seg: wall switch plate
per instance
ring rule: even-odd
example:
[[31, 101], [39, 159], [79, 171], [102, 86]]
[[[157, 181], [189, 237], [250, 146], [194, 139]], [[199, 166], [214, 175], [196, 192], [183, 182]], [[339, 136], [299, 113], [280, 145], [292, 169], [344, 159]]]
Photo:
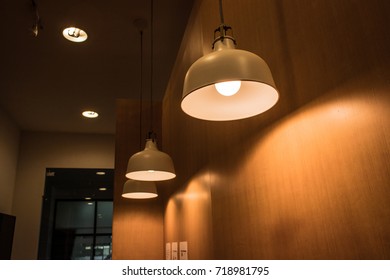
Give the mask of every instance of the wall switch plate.
[[187, 241], [182, 241], [184, 242], [180, 242], [180, 260], [188, 260], [188, 246]]
[[171, 247], [172, 245], [171, 249], [172, 247], [172, 260], [178, 260], [178, 242], [172, 242]]
[[165, 249], [166, 259], [166, 260], [170, 260], [172, 259], [171, 250], [171, 243], [166, 243]]

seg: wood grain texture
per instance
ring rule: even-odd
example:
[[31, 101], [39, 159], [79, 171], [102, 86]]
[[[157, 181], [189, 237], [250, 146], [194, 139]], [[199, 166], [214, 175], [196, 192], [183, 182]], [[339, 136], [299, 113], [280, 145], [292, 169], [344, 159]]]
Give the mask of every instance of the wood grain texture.
[[191, 119], [180, 110], [183, 77], [189, 66], [209, 49], [218, 14], [217, 1], [199, 0], [194, 9], [163, 103], [164, 148], [170, 153], [177, 167], [178, 176], [171, 188], [178, 188], [166, 205], [164, 222], [165, 242], [188, 241], [190, 259], [390, 259], [390, 83], [390, 53], [390, 35], [385, 24], [390, 14], [390, 8], [387, 1], [292, 1], [224, 0], [225, 21], [233, 27], [239, 47], [256, 53], [267, 61], [274, 75], [275, 81], [281, 94], [279, 103], [269, 111], [259, 116], [245, 120], [215, 123]]

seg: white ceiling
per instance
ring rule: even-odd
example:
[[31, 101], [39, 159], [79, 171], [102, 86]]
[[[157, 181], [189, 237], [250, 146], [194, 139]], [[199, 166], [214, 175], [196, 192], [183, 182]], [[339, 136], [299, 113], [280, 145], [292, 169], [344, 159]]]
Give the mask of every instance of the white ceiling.
[[[36, 17], [32, 0], [1, 0], [0, 15], [2, 23], [2, 39], [0, 57], [1, 72], [0, 79], [0, 109], [8, 113], [23, 130], [95, 133], [115, 133], [115, 99], [120, 98], [139, 98], [141, 77], [140, 73], [141, 37], [133, 22], [139, 18], [147, 19], [148, 25], [143, 34], [143, 95], [145, 100], [150, 98], [150, 85], [153, 85], [153, 100], [162, 99], [181, 40], [192, 5], [193, 0], [153, 0], [153, 80], [150, 79], [151, 29], [151, 0], [113, 0], [109, 1], [95, 0], [71, 0], [65, 1], [35, 0], [43, 29], [39, 29], [38, 36], [33, 35], [32, 30]], [[88, 34], [88, 40], [83, 43], [73, 43], [64, 39], [62, 35], [63, 28], [71, 25], [76, 25], [84, 29]], [[84, 108], [99, 111], [100, 117], [93, 120], [81, 118], [81, 112]]]

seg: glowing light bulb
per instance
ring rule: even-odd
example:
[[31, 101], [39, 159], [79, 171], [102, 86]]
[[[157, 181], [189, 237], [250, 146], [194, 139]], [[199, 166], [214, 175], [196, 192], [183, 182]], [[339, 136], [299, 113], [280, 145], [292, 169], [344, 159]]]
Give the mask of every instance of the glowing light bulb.
[[[98, 113], [93, 111], [86, 111], [82, 112], [82, 115], [87, 118], [96, 118], [98, 117]], [[99, 173], [98, 175], [100, 175]]]
[[224, 82], [216, 83], [215, 86], [216, 90], [222, 95], [227, 96], [231, 96], [237, 93], [239, 90], [241, 86], [241, 81], [226, 81], [228, 82]]
[[74, 42], [82, 42], [86, 40], [87, 40], [88, 36], [86, 32], [84, 30], [74, 27], [68, 27], [63, 30], [63, 35], [66, 39], [71, 41]]

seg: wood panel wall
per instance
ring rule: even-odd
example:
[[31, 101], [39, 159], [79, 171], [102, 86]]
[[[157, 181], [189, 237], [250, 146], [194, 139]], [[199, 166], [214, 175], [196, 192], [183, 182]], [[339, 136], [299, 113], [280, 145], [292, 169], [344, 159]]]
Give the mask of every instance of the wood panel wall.
[[239, 47], [256, 53], [268, 62], [280, 93], [280, 100], [276, 106], [262, 115], [244, 120], [217, 123], [197, 120], [185, 115], [180, 108], [183, 80], [188, 67], [198, 58], [211, 50], [212, 32], [218, 25], [218, 1], [198, 0], [195, 5], [163, 103], [163, 130], [164, 148], [172, 157], [177, 168], [177, 178], [171, 184], [176, 191], [165, 205], [164, 222], [164, 242], [188, 241], [189, 259], [390, 259], [390, 66], [390, 37], [386, 23], [390, 15], [389, 1], [369, 1], [345, 0], [341, 1], [309, 0], [278, 1], [268, 0], [224, 1], [225, 22], [232, 25]]

